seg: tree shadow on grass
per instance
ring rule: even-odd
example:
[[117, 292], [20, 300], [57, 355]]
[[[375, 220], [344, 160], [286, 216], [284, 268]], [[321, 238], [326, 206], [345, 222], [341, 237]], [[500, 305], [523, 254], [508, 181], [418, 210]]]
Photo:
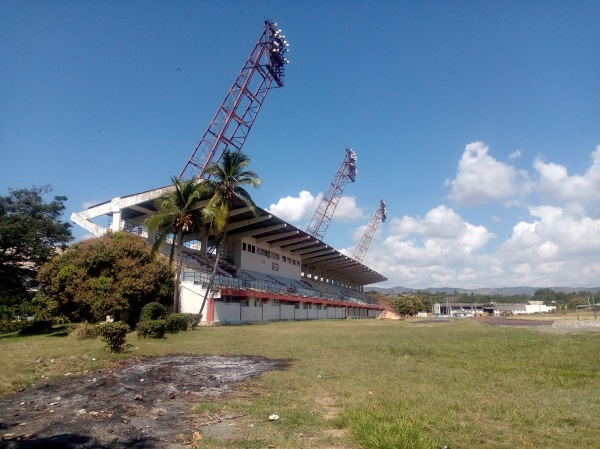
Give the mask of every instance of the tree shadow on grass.
[[0, 334], [0, 339], [27, 337], [39, 335], [44, 335], [56, 337], [65, 337], [69, 335], [69, 329], [67, 325], [49, 326], [51, 327], [35, 325], [29, 325], [18, 331], [15, 331], [10, 333]]

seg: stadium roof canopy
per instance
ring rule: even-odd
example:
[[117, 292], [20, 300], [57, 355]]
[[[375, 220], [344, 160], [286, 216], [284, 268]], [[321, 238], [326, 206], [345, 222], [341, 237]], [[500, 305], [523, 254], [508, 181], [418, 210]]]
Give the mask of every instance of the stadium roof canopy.
[[[229, 239], [240, 239], [246, 237], [254, 237], [258, 242], [281, 248], [298, 256], [304, 272], [313, 270], [318, 267], [322, 271], [339, 276], [350, 278], [358, 285], [367, 285], [385, 281], [387, 278], [348, 256], [345, 255], [323, 242], [279, 218], [262, 208], [257, 208], [257, 216], [240, 200], [235, 203], [231, 211], [227, 233]], [[169, 186], [116, 198], [94, 205], [83, 211], [72, 214], [71, 219], [76, 223], [98, 237], [108, 230], [92, 221], [102, 216], [108, 216], [112, 218], [111, 230], [123, 229], [141, 232], [146, 219], [157, 211], [155, 200], [163, 193], [174, 187]], [[187, 235], [186, 240], [200, 240], [200, 235]], [[208, 198], [199, 200], [196, 206], [201, 207], [207, 204]]]

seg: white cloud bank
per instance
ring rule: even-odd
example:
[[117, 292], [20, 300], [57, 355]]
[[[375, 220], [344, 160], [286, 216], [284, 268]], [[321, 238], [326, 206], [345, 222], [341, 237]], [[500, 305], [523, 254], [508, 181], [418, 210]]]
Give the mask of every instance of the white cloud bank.
[[[488, 146], [481, 142], [475, 142], [467, 145], [458, 166], [456, 178], [452, 180], [446, 180], [445, 185], [451, 188], [449, 198], [460, 205], [474, 206], [495, 201], [500, 201], [508, 204], [519, 202], [525, 194], [531, 191], [531, 184], [527, 172], [517, 169], [513, 166], [506, 164], [495, 159], [488, 154]], [[512, 154], [510, 160], [520, 156], [520, 152]]]
[[424, 217], [413, 217], [393, 218], [388, 225], [388, 235], [384, 240], [372, 245], [365, 261], [367, 265], [390, 278], [389, 285], [415, 286], [415, 287], [464, 285], [476, 276], [473, 266], [481, 256], [484, 247], [495, 236], [484, 227], [469, 223], [453, 210], [443, 204], [429, 211]]
[[[364, 263], [391, 279], [385, 285], [415, 287], [441, 286], [472, 288], [481, 287], [527, 286], [551, 287], [555, 286], [592, 287], [600, 284], [600, 145], [592, 153], [592, 163], [583, 175], [569, 175], [566, 167], [536, 158], [531, 174], [492, 158], [483, 142], [475, 142], [467, 146], [458, 165], [456, 178], [445, 183], [451, 190], [449, 198], [459, 205], [473, 206], [494, 202], [514, 206], [530, 201], [534, 194], [543, 199], [543, 204], [524, 206], [527, 217], [513, 225], [511, 236], [502, 242], [495, 242], [495, 236], [484, 227], [467, 222], [455, 210], [443, 205], [430, 210], [424, 217], [393, 218], [388, 226], [386, 238], [373, 243]], [[491, 241], [498, 245], [492, 248]]]
[[294, 224], [297, 224], [311, 216], [315, 211], [317, 206], [321, 200], [322, 196], [314, 197], [309, 191], [301, 191], [298, 197], [293, 197], [289, 196], [281, 199], [275, 204], [271, 204], [268, 210], [275, 215], [284, 220]]
[[582, 209], [596, 218], [600, 216], [600, 144], [592, 154], [592, 161], [591, 165], [583, 175], [577, 175], [569, 176], [567, 168], [561, 165], [553, 163], [545, 163], [539, 156], [534, 162], [534, 168], [537, 172], [539, 176], [538, 189], [544, 200], [552, 204], [562, 204], [571, 209]]
[[[275, 215], [284, 220], [301, 227], [309, 222], [323, 198], [323, 194], [319, 193], [316, 197], [307, 191], [301, 191], [297, 197], [293, 197], [289, 196], [281, 199], [276, 203], [270, 205], [268, 210]], [[362, 209], [357, 206], [355, 197], [341, 196], [337, 205], [334, 215], [336, 221], [348, 222], [363, 219], [365, 214]]]
[[[571, 215], [561, 208], [552, 206], [529, 207], [530, 220], [518, 222], [513, 228], [511, 236], [492, 251], [486, 250], [486, 245], [495, 237], [485, 227], [473, 225], [464, 220], [454, 211], [443, 205], [428, 212], [424, 218], [405, 217], [391, 221], [388, 231], [388, 236], [371, 247], [364, 263], [391, 279], [385, 284], [392, 286], [398, 285], [417, 288], [432, 287], [462, 287], [467, 288], [488, 287], [523, 286], [550, 287], [555, 286], [588, 287], [600, 285], [600, 220], [588, 217]], [[442, 225], [437, 219], [442, 215], [448, 217], [447, 226]]]

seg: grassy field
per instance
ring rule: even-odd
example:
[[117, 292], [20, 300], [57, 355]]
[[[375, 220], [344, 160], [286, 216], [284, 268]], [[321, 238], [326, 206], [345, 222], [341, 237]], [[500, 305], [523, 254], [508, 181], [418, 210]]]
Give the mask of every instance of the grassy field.
[[[57, 377], [111, 366], [129, 357], [176, 353], [185, 354], [257, 355], [293, 360], [290, 369], [282, 372], [271, 372], [240, 386], [242, 394], [215, 402], [199, 403], [196, 410], [199, 414], [223, 411], [244, 416], [236, 422], [239, 429], [234, 442], [204, 437], [199, 447], [280, 448], [437, 448], [443, 444], [451, 448], [598, 448], [600, 439], [600, 395], [600, 334], [594, 332], [554, 333], [525, 328], [489, 327], [466, 319], [449, 321], [413, 319], [402, 321], [351, 320], [271, 323], [262, 325], [203, 328], [170, 336], [164, 340], [138, 340], [133, 333], [127, 338], [132, 347], [126, 354], [114, 355], [104, 351], [101, 341], [78, 341], [58, 336], [14, 337], [0, 339], [0, 391], [5, 392], [37, 382], [44, 376]], [[273, 412], [281, 418], [273, 423], [266, 420]], [[44, 355], [41, 363], [34, 362], [38, 355]]]

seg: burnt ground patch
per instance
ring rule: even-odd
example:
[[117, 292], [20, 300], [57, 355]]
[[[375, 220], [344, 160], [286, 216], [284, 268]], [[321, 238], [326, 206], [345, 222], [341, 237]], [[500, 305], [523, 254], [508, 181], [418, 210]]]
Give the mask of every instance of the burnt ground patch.
[[289, 361], [244, 356], [232, 357], [172, 355], [160, 357], [134, 359], [116, 369], [96, 372], [43, 383], [33, 388], [0, 397], [0, 447], [12, 449], [47, 448], [88, 448], [92, 449], [111, 448], [173, 448], [190, 443], [192, 435], [191, 430], [197, 418], [192, 411], [193, 404], [208, 399], [215, 399], [227, 394], [233, 394], [237, 383], [256, 377], [267, 371], [287, 369]]

